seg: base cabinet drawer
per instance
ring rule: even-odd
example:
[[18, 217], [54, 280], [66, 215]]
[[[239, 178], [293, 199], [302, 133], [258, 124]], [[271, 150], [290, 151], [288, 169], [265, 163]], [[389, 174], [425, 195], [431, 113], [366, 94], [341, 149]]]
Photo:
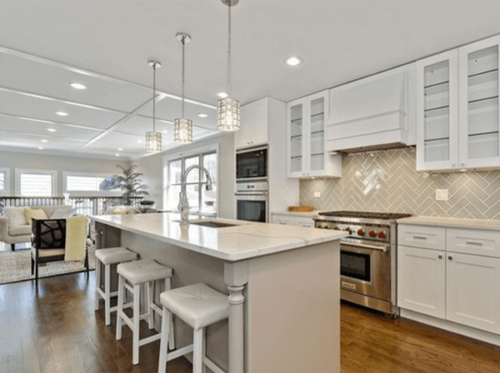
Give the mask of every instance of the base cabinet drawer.
[[398, 244], [412, 247], [423, 248], [438, 250], [445, 250], [446, 244], [446, 229], [439, 227], [422, 226], [416, 225], [408, 225], [400, 224], [398, 227]]
[[288, 225], [308, 227], [314, 228], [314, 220], [311, 218], [313, 217], [295, 216], [274, 215], [274, 213], [272, 216], [272, 223], [277, 224]]
[[500, 258], [500, 232], [485, 230], [463, 229], [446, 229], [447, 250], [460, 253], [485, 256]]
[[452, 253], [448, 252], [446, 260], [446, 319], [490, 332], [500, 334], [500, 259]]
[[404, 246], [398, 246], [398, 306], [407, 309], [443, 319], [446, 315], [446, 267], [445, 252], [426, 249], [413, 248]]

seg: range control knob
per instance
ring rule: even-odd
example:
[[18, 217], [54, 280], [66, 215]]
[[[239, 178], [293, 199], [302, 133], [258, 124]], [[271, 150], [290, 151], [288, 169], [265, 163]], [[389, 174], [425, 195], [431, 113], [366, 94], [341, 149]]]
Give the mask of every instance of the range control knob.
[[338, 230], [340, 229], [336, 226], [332, 228], [334, 229], [332, 230]]
[[350, 235], [351, 233], [351, 229], [348, 227], [344, 228], [343, 230], [349, 233]]
[[378, 233], [378, 238], [382, 239], [385, 238], [385, 233], [382, 231]]
[[365, 233], [363, 229], [358, 229], [357, 231], [357, 235], [359, 236], [363, 236]]
[[370, 231], [369, 232], [369, 236], [371, 237], [375, 237], [377, 233], [373, 230], [372, 230]]

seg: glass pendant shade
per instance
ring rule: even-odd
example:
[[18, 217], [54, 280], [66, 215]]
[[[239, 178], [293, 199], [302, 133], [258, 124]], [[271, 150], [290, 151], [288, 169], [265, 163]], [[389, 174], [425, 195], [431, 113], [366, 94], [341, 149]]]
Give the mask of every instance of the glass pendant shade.
[[193, 131], [192, 133], [193, 124], [192, 120], [187, 119], [183, 118], [179, 118], [174, 120], [174, 142], [181, 143], [193, 143]]
[[162, 150], [162, 137], [161, 133], [152, 131], [148, 132], [146, 132], [146, 151], [149, 152], [161, 152]]
[[217, 111], [217, 128], [222, 131], [236, 131], [240, 129], [241, 125], [240, 108], [240, 102], [229, 97], [218, 101]]

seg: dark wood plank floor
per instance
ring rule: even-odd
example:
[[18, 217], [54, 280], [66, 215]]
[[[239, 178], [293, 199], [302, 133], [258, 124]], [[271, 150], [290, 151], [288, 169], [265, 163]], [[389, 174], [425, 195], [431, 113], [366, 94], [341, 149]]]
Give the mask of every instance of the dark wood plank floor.
[[[37, 289], [32, 281], [0, 286], [0, 373], [60, 372], [64, 373], [87, 372], [97, 373], [136, 372], [155, 372], [157, 368], [159, 341], [141, 348], [139, 366], [133, 366], [131, 362], [131, 331], [124, 327], [123, 340], [115, 341], [115, 316], [110, 327], [104, 327], [104, 314], [102, 308], [96, 313], [93, 309], [94, 271], [89, 277], [84, 273], [41, 279]], [[341, 344], [342, 350], [342, 373], [500, 373], [500, 348], [404, 319], [394, 320], [361, 308], [342, 304]], [[191, 365], [184, 357], [169, 363], [169, 373], [191, 372]], [[143, 333], [147, 334], [145, 323]], [[311, 373], [331, 373], [327, 372], [306, 372]]]

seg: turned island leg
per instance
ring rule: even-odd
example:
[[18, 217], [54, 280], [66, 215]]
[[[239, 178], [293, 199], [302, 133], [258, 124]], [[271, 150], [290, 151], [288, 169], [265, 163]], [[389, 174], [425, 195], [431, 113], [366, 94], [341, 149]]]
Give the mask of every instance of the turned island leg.
[[228, 285], [229, 293], [228, 301], [229, 305], [229, 373], [244, 373], [244, 352], [245, 346], [244, 323], [244, 305], [245, 299], [243, 292], [245, 285], [248, 281], [248, 261], [241, 262], [225, 263], [224, 272], [225, 283]]

